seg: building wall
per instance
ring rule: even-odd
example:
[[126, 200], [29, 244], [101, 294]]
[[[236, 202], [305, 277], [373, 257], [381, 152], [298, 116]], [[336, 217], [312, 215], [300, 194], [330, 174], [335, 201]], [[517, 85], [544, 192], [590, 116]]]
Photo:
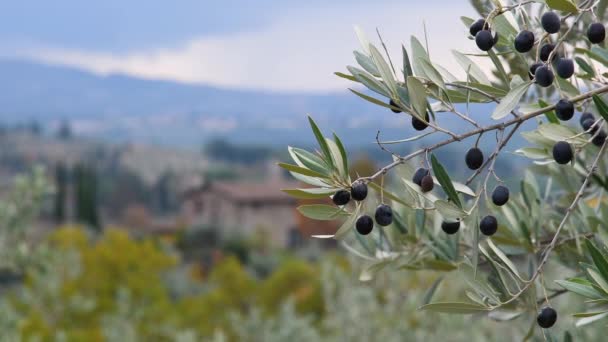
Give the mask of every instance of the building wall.
[[223, 235], [239, 235], [252, 236], [259, 230], [264, 231], [270, 239], [271, 244], [278, 246], [288, 246], [290, 238], [290, 231], [296, 229], [297, 225], [295, 213], [295, 205], [289, 202], [277, 203], [269, 202], [265, 203], [237, 202], [211, 192], [205, 192], [194, 195], [182, 204], [182, 214], [187, 222], [191, 225], [204, 225], [215, 226], [221, 229]]

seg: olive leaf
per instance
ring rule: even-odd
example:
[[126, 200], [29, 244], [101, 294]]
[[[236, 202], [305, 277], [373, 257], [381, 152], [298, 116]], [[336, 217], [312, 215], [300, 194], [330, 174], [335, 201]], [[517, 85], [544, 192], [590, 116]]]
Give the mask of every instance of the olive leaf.
[[405, 47], [402, 45], [403, 65], [403, 72], [404, 80], [406, 80], [409, 76], [413, 76], [412, 66], [411, 65], [410, 61], [409, 56]]
[[361, 204], [357, 204], [355, 211], [351, 214], [349, 218], [345, 220], [345, 221], [336, 232], [334, 236], [334, 238], [339, 240], [343, 238], [354, 226], [355, 222], [358, 217], [359, 213], [361, 209]]
[[329, 178], [325, 175], [317, 172], [300, 166], [283, 163], [278, 163], [278, 166], [289, 171], [308, 176], [312, 177], [323, 178]]
[[306, 217], [316, 220], [334, 220], [341, 217], [350, 215], [349, 213], [340, 208], [333, 206], [321, 204], [313, 204], [309, 205], [303, 205], [298, 207], [297, 209], [300, 213]]
[[379, 72], [383, 81], [388, 87], [393, 98], [397, 94], [397, 85], [392, 72], [389, 66], [382, 56], [378, 49], [372, 44], [370, 44], [369, 49], [370, 49], [371, 57]]
[[489, 308], [478, 304], [473, 303], [459, 302], [435, 302], [437, 303], [432, 303], [421, 306], [418, 310], [425, 310], [445, 313], [468, 314], [481, 313], [479, 312], [489, 311]]
[[302, 199], [318, 199], [325, 198], [333, 194], [340, 189], [334, 188], [304, 188], [302, 189], [280, 189], [284, 192], [290, 195], [290, 196]]
[[499, 120], [503, 118], [508, 115], [511, 111], [515, 109], [522, 97], [527, 91], [532, 82], [526, 82], [521, 84], [520, 84], [510, 90], [508, 94], [504, 97], [496, 107], [494, 111], [491, 116], [494, 120]]
[[606, 104], [604, 100], [598, 95], [593, 95], [593, 100], [597, 108], [599, 114], [608, 122], [608, 104]]
[[319, 129], [317, 125], [314, 121], [311, 116], [307, 116], [312, 130], [324, 156], [327, 163], [331, 168], [334, 168], [334, 165], [332, 156], [328, 145], [324, 137]]
[[472, 62], [468, 57], [461, 53], [455, 50], [452, 50], [452, 53], [456, 59], [458, 63], [465, 71], [469, 72], [472, 77], [482, 84], [491, 84], [491, 83], [485, 74], [477, 64]]
[[589, 240], [585, 240], [585, 244], [587, 248], [590, 253], [594, 263], [600, 273], [605, 280], [608, 281], [608, 261], [595, 245]]
[[[555, 124], [560, 124], [560, 122], [556, 115], [555, 111], [553, 110], [552, 110], [544, 113], [544, 114], [549, 122]], [[539, 108], [544, 108], [549, 106], [550, 105], [543, 100], [541, 99], [538, 100]]]
[[577, 7], [572, 1], [568, 0], [545, 0], [546, 4], [551, 8], [557, 10], [570, 13], [577, 13], [578, 11]]
[[424, 86], [421, 81], [414, 77], [407, 77], [407, 84], [409, 97], [412, 104], [412, 108], [415, 115], [420, 119], [425, 118], [426, 116], [427, 101], [426, 90]]
[[462, 204], [454, 187], [450, 178], [445, 169], [437, 159], [434, 154], [431, 154], [431, 163], [433, 171], [437, 179], [441, 185], [444, 191], [447, 195], [449, 199], [461, 209], [462, 209]]
[[366, 71], [372, 75], [376, 77], [380, 76], [378, 69], [370, 57], [360, 52], [355, 50], [353, 53], [355, 55], [355, 59], [360, 66]]

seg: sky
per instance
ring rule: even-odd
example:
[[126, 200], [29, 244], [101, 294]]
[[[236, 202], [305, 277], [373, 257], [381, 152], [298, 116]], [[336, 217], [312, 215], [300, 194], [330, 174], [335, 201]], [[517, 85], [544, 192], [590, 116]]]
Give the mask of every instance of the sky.
[[467, 30], [458, 18], [462, 15], [475, 16], [474, 11], [467, 0], [367, 0], [317, 0], [299, 1], [277, 0], [183, 0], [170, 1], [150, 0], [109, 0], [99, 1], [65, 0], [42, 1], [26, 0], [3, 0], [0, 6], [0, 57], [73, 67], [103, 75], [117, 73], [144, 78], [203, 84], [226, 88], [263, 90], [274, 92], [299, 92], [318, 93], [342, 91], [351, 83], [332, 75], [336, 71], [345, 71], [345, 66], [355, 64], [352, 50], [360, 48], [352, 26], [359, 25], [376, 42], [375, 28], [379, 28], [394, 60], [400, 62], [400, 44], [409, 45], [409, 38], [412, 34], [424, 39], [423, 21], [427, 27], [431, 59], [450, 70], [461, 69], [451, 57], [450, 50], [476, 51], [475, 44], [467, 39]]

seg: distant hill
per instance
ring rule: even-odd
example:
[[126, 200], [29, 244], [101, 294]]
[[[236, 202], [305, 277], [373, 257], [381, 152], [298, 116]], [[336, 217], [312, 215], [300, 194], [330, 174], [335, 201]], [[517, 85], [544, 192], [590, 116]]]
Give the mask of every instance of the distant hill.
[[[76, 132], [83, 135], [118, 141], [132, 141], [165, 145], [199, 147], [202, 143], [218, 137], [224, 137], [233, 142], [277, 145], [310, 143], [312, 136], [307, 127], [306, 114], [310, 113], [324, 129], [335, 129], [351, 147], [373, 143], [377, 129], [381, 129], [387, 139], [403, 138], [413, 133], [407, 117], [397, 115], [362, 100], [347, 91], [327, 94], [281, 94], [256, 91], [244, 91], [172, 82], [140, 79], [121, 75], [101, 76], [71, 68], [0, 59], [0, 120], [5, 123], [26, 122], [32, 119], [39, 121], [45, 127], [56, 127], [61, 118], [70, 120]], [[463, 124], [459, 121], [449, 119], [447, 123], [456, 130]], [[297, 78], [297, 68], [293, 75]]]

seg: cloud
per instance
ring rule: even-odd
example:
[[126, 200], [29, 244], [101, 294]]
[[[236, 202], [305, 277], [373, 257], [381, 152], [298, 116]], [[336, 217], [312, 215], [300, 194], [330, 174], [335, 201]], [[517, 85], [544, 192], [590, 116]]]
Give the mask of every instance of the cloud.
[[145, 78], [207, 84], [223, 87], [288, 92], [315, 92], [338, 91], [353, 85], [333, 75], [334, 71], [344, 71], [346, 65], [355, 63], [351, 51], [360, 47], [353, 30], [353, 24], [358, 24], [367, 32], [369, 37], [375, 37], [375, 28], [379, 27], [388, 46], [395, 64], [401, 65], [400, 44], [409, 45], [409, 36], [413, 34], [424, 39], [423, 19], [427, 22], [431, 59], [451, 70], [460, 69], [451, 56], [450, 49], [474, 51], [474, 43], [466, 39], [466, 29], [459, 20], [459, 15], [472, 15], [473, 11], [468, 4], [463, 6], [464, 1], [455, 1], [436, 6], [418, 2], [414, 4], [408, 1], [397, 4], [368, 3], [349, 6], [316, 5], [312, 8], [294, 7], [287, 11], [276, 13], [273, 21], [253, 31], [220, 34], [192, 39], [180, 45], [119, 53], [39, 45], [16, 49], [11, 53], [21, 57], [52, 64], [68, 65], [101, 74], [120, 73]]

